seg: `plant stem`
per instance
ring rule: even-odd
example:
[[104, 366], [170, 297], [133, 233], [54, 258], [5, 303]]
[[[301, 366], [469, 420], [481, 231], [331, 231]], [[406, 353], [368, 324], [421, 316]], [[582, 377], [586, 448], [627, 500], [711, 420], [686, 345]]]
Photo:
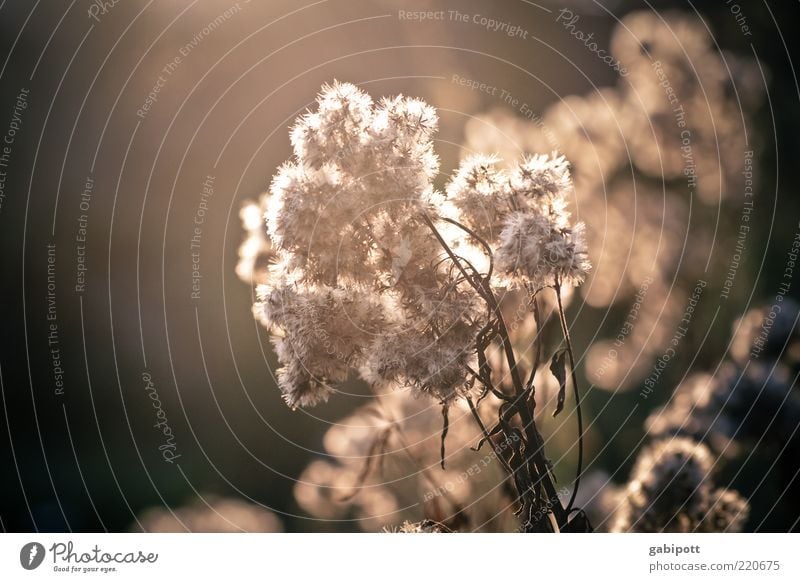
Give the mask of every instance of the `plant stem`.
[[582, 414], [579, 390], [576, 377], [573, 349], [568, 326], [562, 302], [560, 281], [557, 278], [554, 287], [557, 298], [559, 317], [566, 344], [569, 361], [571, 376], [576, 404], [576, 412], [578, 428], [578, 456], [576, 476], [573, 491], [568, 502], [566, 510], [567, 514], [572, 510], [580, 484], [583, 462], [583, 435], [584, 437]]
[[529, 391], [523, 386], [509, 334], [499, 305], [487, 281], [482, 281], [485, 297], [497, 320], [497, 328], [504, 350], [515, 390], [515, 397], [513, 404], [520, 418], [526, 437], [526, 456], [533, 462], [533, 470], [529, 470], [530, 478], [534, 480], [533, 487], [541, 483], [547, 495], [547, 502], [555, 516], [559, 528], [566, 526], [568, 513], [561, 506], [555, 486], [550, 476], [548, 464], [544, 455], [543, 440], [535, 424], [532, 410], [535, 406], [535, 402], [528, 398]]
[[472, 415], [480, 429], [483, 436], [486, 441], [500, 461], [504, 468], [509, 474], [513, 473], [513, 470], [508, 463], [507, 459], [501, 454], [502, 450], [498, 447], [496, 447], [478, 412], [477, 408], [470, 397], [466, 398]]
[[[501, 310], [487, 278], [470, 275], [426, 214], [422, 213], [421, 218], [432, 232], [446, 253], [465, 279], [486, 302], [497, 323], [497, 330], [509, 368], [515, 393], [514, 398], [511, 404], [519, 417], [525, 436], [525, 459], [520, 461], [524, 464], [513, 468], [512, 476], [525, 467], [530, 485], [526, 489], [514, 478], [520, 497], [523, 501], [523, 509], [530, 509], [530, 515], [541, 513], [538, 519], [532, 523], [527, 515], [523, 516], [526, 531], [536, 531], [542, 527], [541, 523], [551, 511], [555, 519], [557, 529], [561, 529], [567, 524], [568, 512], [562, 507], [544, 455], [543, 440], [535, 424], [532, 410], [535, 406], [535, 402], [530, 402], [528, 397], [531, 392], [523, 386], [509, 334]], [[547, 495], [544, 506], [536, 499], [531, 500], [530, 496], [540, 484]], [[501, 429], [509, 442], [515, 437], [504, 424], [501, 413]]]
[[535, 355], [526, 385], [526, 389], [530, 390], [532, 399], [535, 407], [534, 388], [535, 375], [539, 367], [541, 359], [541, 347], [542, 325], [540, 311], [537, 298], [535, 294], [532, 301], [534, 318], [536, 326], [536, 334], [534, 338], [534, 351]]

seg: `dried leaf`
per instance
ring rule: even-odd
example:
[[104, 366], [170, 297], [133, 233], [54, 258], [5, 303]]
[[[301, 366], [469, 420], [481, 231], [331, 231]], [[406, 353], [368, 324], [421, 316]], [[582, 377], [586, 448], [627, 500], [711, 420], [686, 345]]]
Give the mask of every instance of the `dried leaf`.
[[498, 434], [502, 431], [502, 426], [498, 423], [488, 434], [480, 439], [476, 447], [471, 447], [471, 450], [478, 452], [486, 442], [488, 442], [492, 436], [496, 436]]
[[559, 383], [559, 391], [558, 393], [556, 409], [553, 414], [553, 417], [557, 416], [563, 409], [566, 395], [566, 351], [562, 349], [558, 351], [553, 355], [549, 369]]

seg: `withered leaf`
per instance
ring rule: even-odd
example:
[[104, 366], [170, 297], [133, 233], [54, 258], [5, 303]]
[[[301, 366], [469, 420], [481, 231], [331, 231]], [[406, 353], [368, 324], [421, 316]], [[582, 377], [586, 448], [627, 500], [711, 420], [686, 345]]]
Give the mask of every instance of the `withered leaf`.
[[559, 392], [558, 392], [556, 409], [553, 414], [553, 417], [557, 416], [563, 409], [566, 395], [566, 351], [562, 349], [558, 351], [553, 355], [549, 369], [559, 383]]

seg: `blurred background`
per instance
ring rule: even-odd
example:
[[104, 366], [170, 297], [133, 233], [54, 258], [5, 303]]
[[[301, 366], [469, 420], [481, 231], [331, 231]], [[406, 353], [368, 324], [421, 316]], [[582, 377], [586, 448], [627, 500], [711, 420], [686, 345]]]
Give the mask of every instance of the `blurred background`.
[[[0, 134], [2, 278], [0, 527], [7, 531], [129, 531], [169, 529], [284, 531], [369, 531], [424, 515], [418, 500], [384, 492], [355, 504], [329, 498], [330, 474], [347, 435], [324, 436], [371, 398], [366, 387], [355, 382], [330, 402], [310, 410], [289, 411], [274, 384], [276, 361], [267, 334], [250, 313], [254, 295], [238, 248], [245, 238], [239, 209], [265, 191], [275, 170], [291, 153], [287, 132], [296, 116], [312, 105], [320, 86], [336, 79], [357, 84], [374, 96], [405, 94], [420, 97], [439, 109], [440, 188], [464, 156], [475, 151], [511, 156], [559, 149], [572, 163], [577, 189], [572, 213], [587, 223], [594, 270], [569, 307], [585, 399], [588, 469], [610, 487], [624, 483], [649, 432], [667, 429], [651, 416], [672, 400], [675, 387], [703, 371], [717, 378], [730, 365], [741, 365], [771, 306], [798, 298], [800, 274], [786, 275], [800, 220], [799, 178], [792, 165], [800, 153], [800, 106], [792, 26], [800, 15], [797, 2], [727, 3], [520, 0], [448, 2], [401, 0], [291, 2], [145, 1], [45, 3], [8, 0], [0, 4]], [[747, 435], [726, 435], [745, 444], [735, 453], [727, 447], [717, 480], [750, 500], [749, 532], [796, 530], [799, 511], [795, 430], [800, 418], [788, 416], [776, 434], [766, 411]], [[796, 310], [781, 312], [785, 339], [768, 374], [796, 395]], [[569, 485], [574, 471], [574, 427], [543, 421], [561, 485]], [[658, 368], [701, 281], [697, 308], [673, 358]], [[684, 113], [691, 138], [685, 143], [678, 122]], [[441, 15], [419, 21], [419, 10]], [[750, 312], [749, 328], [738, 320]]]

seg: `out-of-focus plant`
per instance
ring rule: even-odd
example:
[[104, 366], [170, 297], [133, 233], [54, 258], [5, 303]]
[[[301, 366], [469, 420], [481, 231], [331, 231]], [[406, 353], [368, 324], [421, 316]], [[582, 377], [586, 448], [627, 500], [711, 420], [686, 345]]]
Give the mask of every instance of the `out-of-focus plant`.
[[746, 500], [734, 491], [724, 488], [715, 488], [711, 475], [715, 462], [714, 456], [704, 445], [686, 437], [658, 440], [643, 450], [640, 454], [628, 483], [621, 493], [619, 502], [609, 527], [610, 531], [621, 532], [733, 532], [740, 531], [748, 516], [749, 508]]
[[[254, 314], [271, 332], [280, 364], [278, 382], [287, 403], [293, 408], [321, 403], [355, 372], [378, 391], [403, 387], [416, 396], [431, 396], [441, 405], [441, 464], [444, 469], [450, 408], [465, 405], [480, 434], [476, 447], [489, 446], [509, 476], [515, 492], [513, 501], [524, 531], [565, 531], [589, 529], [587, 521], [574, 505], [581, 470], [583, 430], [573, 351], [562, 300], [566, 289], [581, 283], [590, 267], [581, 223], [573, 224], [566, 209], [572, 186], [567, 160], [556, 155], [531, 155], [504, 170], [495, 158], [479, 156], [464, 161], [442, 193], [432, 186], [440, 166], [431, 141], [437, 125], [436, 111], [421, 100], [400, 96], [376, 102], [352, 84], [338, 83], [323, 87], [316, 109], [299, 118], [290, 135], [295, 155], [277, 171], [265, 202], [267, 232], [274, 258], [266, 271], [244, 269], [260, 278]], [[511, 337], [502, 305], [506, 294], [524, 295], [526, 308], [540, 319], [540, 294], [553, 293], [564, 344], [553, 353], [549, 368], [560, 387], [554, 414], [563, 410], [569, 384], [574, 392], [578, 430], [578, 474], [572, 496], [564, 503], [559, 496], [535, 419], [537, 375], [545, 351], [540, 341], [535, 342], [533, 364], [525, 375]], [[489, 359], [501, 357], [509, 381], [498, 380]], [[480, 411], [488, 406], [495, 416], [488, 423]], [[456, 510], [455, 523], [464, 517]]]
[[727, 463], [736, 464], [740, 473], [743, 460], [760, 447], [773, 458], [774, 478], [791, 511], [797, 513], [796, 490], [797, 461], [800, 451], [800, 395], [797, 390], [800, 310], [793, 300], [786, 298], [777, 305], [752, 309], [734, 324], [730, 350], [731, 360], [722, 362], [714, 373], [694, 373], [678, 385], [668, 402], [651, 413], [646, 422], [647, 435], [654, 441], [641, 451], [627, 484], [622, 487], [614, 486], [606, 474], [593, 472], [579, 499], [598, 529], [614, 531], [741, 532], [750, 514], [749, 502], [733, 489], [714, 485], [714, 475]]
[[176, 508], [149, 508], [136, 518], [136, 524], [131, 527], [132, 531], [154, 533], [231, 533], [252, 532], [267, 533], [284, 531], [281, 520], [271, 511], [265, 507], [236, 498], [226, 498], [213, 495], [201, 495], [187, 504]]
[[568, 95], [557, 100], [532, 119], [517, 115], [508, 108], [496, 108], [467, 122], [464, 151], [500, 154], [505, 160], [529, 152], [557, 149], [570, 160], [575, 184], [575, 211], [585, 223], [590, 258], [594, 267], [580, 291], [591, 307], [630, 307], [625, 331], [603, 334], [587, 349], [585, 371], [591, 385], [614, 392], [637, 388], [667, 346], [683, 314], [685, 299], [699, 279], [730, 279], [732, 304], [738, 296], [746, 299], [742, 255], [752, 245], [753, 234], [743, 235], [739, 225], [743, 206], [758, 190], [758, 149], [762, 139], [753, 115], [763, 101], [769, 72], [755, 58], [720, 51], [706, 23], [693, 15], [676, 11], [658, 13], [648, 10], [629, 13], [613, 29], [609, 50], [629, 73], [612, 84], [581, 95]]

